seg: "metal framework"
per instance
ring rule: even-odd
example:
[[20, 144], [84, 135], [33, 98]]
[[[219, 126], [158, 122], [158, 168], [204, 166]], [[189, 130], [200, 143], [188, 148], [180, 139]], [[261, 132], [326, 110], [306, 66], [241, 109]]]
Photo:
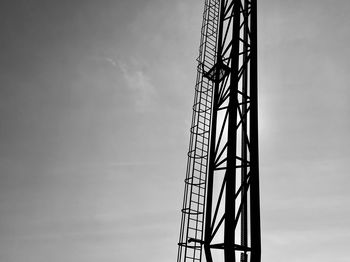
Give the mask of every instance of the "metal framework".
[[260, 262], [261, 251], [259, 186], [258, 132], [257, 69], [257, 11], [256, 0], [205, 0], [199, 52], [193, 111], [184, 195], [177, 262], [223, 261], [228, 262]]

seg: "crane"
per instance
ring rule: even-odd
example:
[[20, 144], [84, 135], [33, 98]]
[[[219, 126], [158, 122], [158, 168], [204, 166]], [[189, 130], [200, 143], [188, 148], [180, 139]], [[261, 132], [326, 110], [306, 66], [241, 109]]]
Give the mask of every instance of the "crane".
[[177, 262], [217, 262], [261, 262], [260, 199], [259, 186], [258, 112], [257, 49], [257, 0], [205, 0], [200, 42], [195, 89], [188, 155], [178, 248]]

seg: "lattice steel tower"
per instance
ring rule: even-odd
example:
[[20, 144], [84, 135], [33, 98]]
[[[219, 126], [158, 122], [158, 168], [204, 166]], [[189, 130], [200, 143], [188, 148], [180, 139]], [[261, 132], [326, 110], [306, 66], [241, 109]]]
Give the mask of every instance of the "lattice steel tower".
[[190, 140], [180, 232], [177, 262], [223, 261], [228, 262], [260, 262], [261, 250], [259, 188], [258, 126], [257, 75], [257, 0], [205, 0], [199, 52], [192, 121], [190, 132]]

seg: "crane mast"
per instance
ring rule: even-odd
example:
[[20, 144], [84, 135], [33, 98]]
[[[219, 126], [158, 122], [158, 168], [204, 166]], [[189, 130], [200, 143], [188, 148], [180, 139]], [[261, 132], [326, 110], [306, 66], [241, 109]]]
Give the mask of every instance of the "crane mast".
[[261, 252], [259, 182], [258, 121], [257, 68], [257, 11], [256, 0], [205, 0], [199, 52], [192, 119], [190, 131], [190, 138], [181, 221], [177, 262], [214, 262], [218, 261], [231, 262], [260, 262]]

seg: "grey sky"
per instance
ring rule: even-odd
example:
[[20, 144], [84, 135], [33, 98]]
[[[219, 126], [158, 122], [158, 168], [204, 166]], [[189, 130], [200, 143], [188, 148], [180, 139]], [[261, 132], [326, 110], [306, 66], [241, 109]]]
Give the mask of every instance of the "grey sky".
[[[13, 0], [0, 3], [0, 152], [0, 260], [12, 262], [71, 261], [77, 262], [108, 261], [175, 261], [176, 255], [191, 113], [203, 1], [138, 0], [98, 1], [79, 0], [75, 1]], [[260, 142], [263, 261], [306, 262], [348, 262], [350, 258], [346, 248], [350, 243], [349, 181], [350, 141], [348, 137], [350, 130], [349, 49], [350, 5], [349, 1], [291, 1], [259, 0], [259, 62]]]

